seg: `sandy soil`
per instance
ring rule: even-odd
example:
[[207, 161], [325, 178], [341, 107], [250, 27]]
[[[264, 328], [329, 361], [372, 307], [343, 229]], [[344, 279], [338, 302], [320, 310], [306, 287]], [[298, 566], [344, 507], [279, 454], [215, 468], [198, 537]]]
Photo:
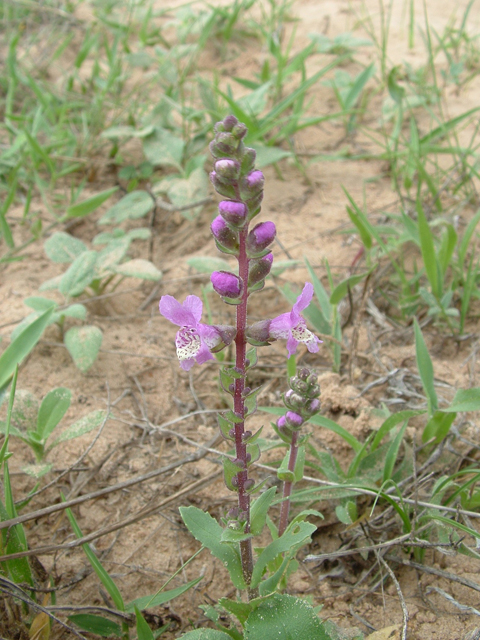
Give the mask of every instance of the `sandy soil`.
[[[194, 368], [191, 375], [181, 372], [174, 352], [174, 328], [157, 313], [160, 295], [171, 293], [181, 299], [198, 291], [205, 279], [192, 273], [185, 260], [193, 256], [218, 255], [208, 229], [216, 207], [206, 206], [196, 221], [188, 222], [178, 214], [159, 213], [155, 221], [152, 260], [165, 274], [158, 288], [127, 280], [113, 296], [89, 303], [90, 320], [102, 328], [105, 336], [99, 358], [86, 375], [77, 371], [54, 328], [49, 328], [20, 371], [18, 386], [39, 396], [59, 385], [72, 389], [74, 400], [63, 424], [67, 425], [90, 411], [110, 405], [112, 414], [96, 443], [80, 465], [32, 501], [26, 510], [32, 511], [58, 502], [60, 489], [68, 499], [126, 481], [187, 458], [199, 449], [188, 445], [183, 438], [221, 450], [213, 413], [189, 416], [192, 411], [223, 408], [217, 393], [216, 363]], [[182, 465], [154, 479], [82, 504], [73, 510], [85, 535], [151, 508], [149, 516], [97, 539], [92, 545], [127, 599], [155, 592], [199, 547], [180, 521], [178, 506], [195, 504], [219, 518], [234, 501], [218, 474], [218, 456], [213, 453]], [[309, 259], [326, 283], [325, 257], [336, 274], [347, 274], [359, 250], [358, 238], [342, 232], [349, 228], [344, 188], [371, 213], [396, 205], [386, 167], [377, 161], [312, 162], [303, 176], [290, 162], [281, 163], [281, 176], [268, 166], [262, 219], [274, 219], [281, 242], [275, 249], [276, 259]], [[327, 348], [316, 355], [301, 352], [301, 361], [321, 372], [323, 413], [363, 439], [378, 422], [370, 411], [393, 393], [386, 383], [358, 398], [359, 389], [397, 366], [416, 374], [412, 331], [379, 327], [371, 316], [363, 312], [360, 296], [356, 296], [352, 322], [344, 332], [349, 345], [356, 325], [360, 332], [352, 367], [346, 351], [341, 375], [332, 374]], [[324, 604], [322, 615], [345, 628], [358, 627], [365, 634], [399, 624], [388, 638], [400, 638], [402, 611], [396, 589], [390, 579], [373, 591], [373, 576], [359, 583], [376, 560], [355, 555], [321, 563], [303, 563], [289, 585], [292, 594], [308, 594], [316, 604]], [[409, 639], [459, 640], [478, 625], [478, 617], [458, 609], [430, 587], [440, 587], [462, 604], [478, 608], [478, 593], [462, 585], [397, 562], [391, 562], [409, 610]], [[215, 603], [221, 595], [234, 595], [224, 568], [205, 552], [180, 573], [170, 588], [203, 574], [198, 587], [154, 612], [158, 617], [152, 624], [173, 623], [165, 638], [174, 638], [205, 619], [198, 605]], [[13, 326], [27, 314], [22, 299], [36, 294], [43, 281], [60, 273], [60, 267], [47, 260], [40, 242], [24, 251], [25, 259], [2, 268], [0, 285], [3, 349]], [[358, 20], [366, 10], [378, 26], [379, 14], [377, 0], [351, 1], [296, 0], [293, 4], [296, 34], [294, 51], [306, 46], [308, 33], [319, 32], [332, 36], [355, 29], [357, 35], [364, 35]], [[38, 560], [58, 586], [57, 605], [110, 605], [81, 550], [62, 548], [53, 553], [39, 553]], [[453, 345], [432, 327], [425, 332], [438, 379], [457, 387], [474, 385], [478, 369], [473, 353], [476, 338]], [[335, 121], [300, 133], [294, 142], [304, 158], [347, 146], [354, 154], [376, 149], [367, 135], [356, 134], [346, 140], [343, 126]], [[420, 65], [425, 61], [424, 46], [417, 34], [413, 51], [407, 48], [406, 2], [395, 1], [389, 44], [389, 60]], [[278, 345], [261, 350], [254, 383], [266, 383], [261, 404], [278, 404], [283, 387], [283, 349]], [[29, 521], [26, 528], [31, 549], [71, 542], [73, 535], [66, 517], [59, 513]], [[336, 518], [334, 500], [315, 504], [324, 514], [312, 545], [302, 554], [334, 552], [351, 534]], [[302, 265], [268, 284], [265, 294], [252, 299], [251, 317], [274, 316], [288, 309], [276, 286], [284, 281], [304, 283], [308, 275]], [[264, 55], [255, 42], [246, 42], [243, 53], [222, 63], [222, 83], [238, 73], [247, 78], [260, 69]], [[424, 565], [476, 581], [479, 562], [459, 555], [447, 556], [429, 550]], [[48, 480], [73, 465], [93, 439], [90, 434], [53, 451], [48, 460], [55, 466]], [[35, 485], [19, 469], [34, 459], [28, 448], [13, 440], [11, 468], [17, 498]], [[480, 81], [478, 77], [458, 94], [448, 89], [448, 107], [451, 117], [479, 103]], [[330, 89], [319, 84], [310, 92], [309, 116], [336, 110]], [[346, 465], [350, 454], [342, 440], [330, 432], [314, 432], [313, 442], [331, 451]], [[452, 15], [452, 5], [427, 1], [430, 23], [440, 32]], [[105, 206], [86, 221], [77, 222], [68, 231], [89, 244]], [[92, 194], [115, 183], [115, 174], [102, 166], [98, 160], [95, 180], [88, 186]], [[374, 94], [362, 124], [378, 130], [381, 100]], [[232, 313], [211, 297], [215, 322], [227, 322]], [[220, 64], [218, 50], [211, 46], [201, 60], [208, 70]], [[471, 32], [479, 32], [480, 6], [475, 3], [471, 14]], [[363, 64], [377, 59], [373, 48], [364, 48], [357, 57]], [[133, 243], [132, 257], [149, 257], [146, 244]], [[326, 60], [321, 55], [309, 59], [309, 73], [315, 72]], [[14, 230], [17, 243], [29, 238], [26, 230], [18, 224]], [[56, 626], [53, 638], [74, 637]], [[266, 421], [259, 413], [251, 419], [255, 427]], [[420, 3], [415, 3], [419, 23], [424, 23]], [[467, 2], [462, 0], [455, 5], [460, 16]], [[347, 71], [358, 72], [359, 64], [347, 64]], [[42, 210], [40, 197], [31, 204]], [[373, 285], [367, 296], [376, 300]], [[417, 437], [413, 427], [408, 437]]]

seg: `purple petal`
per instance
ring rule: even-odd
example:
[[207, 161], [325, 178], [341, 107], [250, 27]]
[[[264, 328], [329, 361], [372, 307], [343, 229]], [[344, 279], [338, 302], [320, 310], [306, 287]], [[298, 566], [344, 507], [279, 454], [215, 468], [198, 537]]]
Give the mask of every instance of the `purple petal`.
[[210, 360], [214, 359], [214, 358], [209, 349], [207, 345], [202, 341], [201, 347], [199, 351], [195, 357], [195, 359], [198, 364], [202, 364], [207, 361]]
[[308, 307], [312, 299], [314, 290], [312, 283], [306, 283], [304, 287], [302, 292], [293, 306], [292, 311], [296, 312], [297, 314], [301, 311]]
[[183, 308], [187, 311], [191, 312], [195, 321], [195, 325], [199, 323], [202, 316], [203, 304], [202, 300], [198, 297], [194, 295], [188, 295], [183, 304]]
[[291, 315], [291, 311], [286, 313], [282, 314], [271, 320], [269, 330], [269, 334], [272, 338], [279, 339], [284, 339], [288, 337], [290, 333], [292, 326]]
[[199, 323], [197, 327], [198, 334], [199, 334], [202, 340], [207, 346], [209, 349], [217, 346], [221, 340], [218, 330], [211, 326]]
[[194, 366], [195, 362], [196, 361], [192, 358], [193, 359], [181, 360], [179, 363], [180, 365], [183, 370], [188, 371]]
[[298, 341], [290, 334], [287, 341], [286, 347], [290, 357], [291, 356], [296, 352]]
[[[171, 322], [180, 326], [196, 326], [197, 322], [192, 312], [184, 308], [173, 296], [167, 295], [161, 297], [159, 307], [160, 313]], [[188, 296], [192, 298], [196, 296]]]

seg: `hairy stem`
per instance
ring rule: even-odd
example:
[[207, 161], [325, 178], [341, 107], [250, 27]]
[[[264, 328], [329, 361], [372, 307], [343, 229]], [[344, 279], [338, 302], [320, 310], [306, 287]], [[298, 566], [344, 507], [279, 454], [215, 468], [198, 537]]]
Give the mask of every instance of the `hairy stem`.
[[[294, 482], [285, 481], [283, 485], [283, 500], [281, 504], [280, 518], [279, 523], [279, 528], [278, 532], [279, 536], [283, 535], [288, 525], [289, 512], [290, 506], [290, 498]], [[298, 434], [297, 430], [292, 432], [292, 439], [290, 447], [290, 454], [288, 466], [288, 470], [294, 473], [298, 450], [297, 444]]]
[[[239, 269], [239, 275], [243, 282], [244, 288], [241, 304], [237, 305], [236, 326], [236, 361], [235, 366], [241, 376], [234, 381], [234, 411], [238, 416], [243, 418], [242, 422], [235, 423], [235, 435], [236, 457], [243, 465], [243, 470], [237, 474], [238, 482], [238, 501], [239, 511], [243, 513], [246, 520], [245, 533], [250, 532], [250, 497], [245, 488], [245, 484], [248, 478], [247, 461], [247, 449], [243, 438], [245, 430], [244, 426], [245, 410], [244, 392], [246, 384], [246, 328], [247, 318], [249, 260], [246, 253], [246, 239], [248, 232], [248, 224], [240, 233], [240, 243], [238, 259]], [[253, 555], [251, 539], [240, 541], [241, 558], [243, 574], [246, 584], [250, 585], [253, 569]], [[249, 600], [258, 596], [258, 589], [249, 589]]]

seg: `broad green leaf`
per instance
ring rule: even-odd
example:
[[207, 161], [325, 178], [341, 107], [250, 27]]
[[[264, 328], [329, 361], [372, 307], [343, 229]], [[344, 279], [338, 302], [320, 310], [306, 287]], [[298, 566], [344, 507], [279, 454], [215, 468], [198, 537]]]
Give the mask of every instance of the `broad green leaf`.
[[73, 327], [66, 332], [64, 339], [64, 343], [74, 362], [80, 371], [85, 372], [93, 365], [98, 355], [102, 343], [103, 335], [101, 330], [95, 326], [88, 325], [81, 327]]
[[80, 240], [64, 232], [56, 232], [44, 242], [44, 249], [46, 254], [49, 259], [56, 263], [67, 263], [72, 262], [81, 254], [88, 250], [87, 249], [86, 245]]
[[135, 137], [140, 138], [148, 136], [154, 132], [154, 128], [151, 124], [140, 129], [136, 129], [131, 126], [113, 126], [108, 128], [101, 133], [101, 138], [112, 139], [116, 139], [124, 137]]
[[137, 607], [135, 607], [136, 627], [137, 636], [137, 640], [154, 640], [154, 635], [148, 624]]
[[115, 636], [120, 637], [121, 635], [121, 626], [113, 621], [107, 618], [92, 614], [77, 614], [68, 616], [68, 620], [78, 626], [81, 630], [99, 635], [105, 637]]
[[59, 289], [64, 296], [79, 296], [85, 289], [95, 278], [95, 270], [98, 253], [92, 250], [85, 252], [78, 256], [63, 275], [60, 280]]
[[181, 640], [232, 640], [232, 637], [226, 633], [218, 630], [203, 628], [190, 631], [185, 634], [181, 636]]
[[99, 427], [106, 417], [106, 412], [101, 410], [95, 410], [77, 421], [62, 432], [48, 448], [49, 451], [60, 443], [82, 436]]
[[19, 429], [23, 436], [28, 432], [32, 432], [36, 430], [37, 418], [38, 412], [40, 407], [40, 403], [37, 397], [32, 393], [26, 390], [20, 389], [16, 389], [15, 396], [11, 416], [12, 423]]
[[39, 312], [43, 312], [53, 307], [57, 306], [56, 302], [50, 299], [44, 297], [36, 296], [32, 296], [24, 299], [23, 303], [27, 306]]
[[261, 495], [252, 503], [250, 516], [251, 520], [250, 529], [253, 535], [260, 535], [263, 530], [265, 524], [267, 513], [273, 499], [274, 499], [276, 491], [276, 487], [271, 487]]
[[444, 412], [467, 412], [480, 410], [480, 388], [476, 387], [475, 388], [465, 389], [459, 389], [456, 393], [450, 406], [441, 410]]
[[114, 269], [115, 273], [128, 277], [134, 277], [146, 280], [157, 281], [162, 278], [162, 272], [150, 261], [138, 258], [126, 262], [116, 266]]
[[200, 273], [210, 274], [214, 271], [219, 271], [226, 270], [230, 271], [233, 269], [227, 261], [221, 258], [206, 256], [196, 256], [186, 260], [187, 265], [191, 267]]
[[[175, 178], [171, 179], [168, 187], [167, 194], [172, 204], [179, 209], [191, 204], [202, 200], [206, 198], [208, 194], [208, 181], [204, 169], [200, 167], [196, 169], [186, 178]], [[202, 205], [196, 207], [187, 209], [179, 212], [188, 220], [193, 220], [201, 211]]]
[[87, 309], [83, 304], [77, 303], [78, 304], [73, 304], [68, 307], [67, 308], [57, 312], [54, 315], [54, 321], [61, 320], [59, 319], [63, 316], [74, 318], [80, 320], [85, 320], [87, 313]]
[[419, 325], [415, 317], [414, 320], [414, 326], [417, 364], [422, 383], [428, 399], [428, 410], [430, 415], [433, 415], [438, 408], [438, 402], [436, 392], [434, 386], [434, 378], [433, 365], [427, 348]]
[[153, 208], [155, 203], [151, 195], [146, 191], [140, 190], [136, 190], [125, 196], [108, 210], [100, 219], [98, 223], [102, 225], [107, 224], [119, 224], [128, 219], [138, 219], [148, 214]]
[[2, 389], [9, 381], [16, 367], [30, 352], [35, 346], [43, 333], [44, 329], [48, 326], [53, 310], [53, 308], [48, 309], [20, 333], [11, 343], [0, 357], [0, 389]]
[[172, 166], [181, 170], [181, 163], [185, 146], [183, 140], [164, 129], [156, 128], [153, 133], [143, 139], [143, 150], [146, 157], [152, 165], [156, 166], [165, 167]]
[[46, 440], [63, 417], [70, 406], [72, 394], [70, 390], [61, 386], [51, 391], [44, 397], [38, 413], [37, 422], [37, 433], [42, 440]]
[[49, 463], [38, 463], [34, 464], [26, 465], [22, 467], [22, 471], [28, 475], [37, 479], [41, 478], [49, 472], [53, 468], [53, 464]]
[[102, 278], [110, 274], [114, 269], [123, 259], [127, 254], [130, 244], [130, 239], [126, 236], [113, 240], [97, 254], [97, 260], [95, 266], [95, 278]]
[[195, 507], [192, 506], [188, 507], [180, 507], [180, 514], [185, 524], [192, 535], [200, 542], [211, 551], [212, 555], [221, 560], [229, 572], [231, 580], [236, 588], [242, 590], [246, 588], [243, 576], [239, 552], [231, 546], [220, 541], [223, 530], [221, 526], [208, 514]]
[[191, 588], [197, 585], [202, 578], [201, 576], [181, 586], [174, 589], [138, 598], [128, 603], [125, 607], [125, 612], [133, 612], [135, 607], [142, 611], [148, 608], [160, 606], [171, 600], [172, 600], [181, 595]]
[[291, 151], [285, 150], [278, 147], [262, 145], [256, 142], [253, 146], [256, 152], [256, 156], [255, 167], [260, 169], [261, 168], [276, 163], [285, 158], [293, 155]]
[[262, 551], [255, 564], [252, 575], [251, 586], [256, 587], [261, 581], [264, 571], [268, 564], [274, 560], [279, 555], [286, 552], [291, 558], [300, 547], [306, 544], [310, 541], [312, 533], [316, 530], [316, 526], [306, 522], [302, 522], [293, 524], [293, 527], [289, 527], [281, 537], [272, 542]]
[[79, 217], [83, 217], [89, 214], [95, 210], [100, 206], [118, 190], [118, 187], [113, 187], [75, 204], [68, 207], [66, 214], [66, 218]]
[[244, 628], [244, 640], [333, 640], [332, 636], [328, 633], [312, 606], [303, 599], [284, 594], [274, 594], [262, 603], [249, 615]]
[[[82, 547], [92, 567], [105, 588], [109, 594], [118, 610], [123, 612], [125, 609], [123, 599], [119, 590], [115, 583], [96, 556], [88, 543], [83, 543]], [[83, 534], [70, 508], [67, 508], [66, 511], [68, 519], [77, 538], [82, 538]], [[62, 502], [64, 498], [62, 494]]]
[[243, 625], [253, 609], [253, 605], [251, 603], [232, 600], [225, 598], [220, 598], [219, 605], [234, 615], [239, 621]]

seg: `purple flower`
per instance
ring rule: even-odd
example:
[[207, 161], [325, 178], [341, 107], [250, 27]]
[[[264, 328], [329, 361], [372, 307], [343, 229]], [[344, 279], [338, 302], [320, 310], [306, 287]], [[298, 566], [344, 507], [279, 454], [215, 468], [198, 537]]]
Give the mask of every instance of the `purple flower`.
[[247, 246], [247, 250], [252, 257], [262, 253], [273, 241], [275, 239], [276, 231], [275, 224], [269, 220], [258, 224], [251, 230], [247, 237], [246, 246]]
[[248, 211], [246, 206], [244, 203], [233, 201], [221, 201], [219, 204], [219, 212], [225, 221], [235, 226], [242, 226], [246, 220]]
[[318, 344], [322, 342], [311, 332], [307, 328], [305, 321], [301, 315], [300, 312], [307, 308], [311, 301], [314, 289], [312, 283], [306, 283], [301, 294], [297, 299], [291, 311], [280, 315], [272, 320], [270, 324], [269, 333], [270, 337], [274, 339], [287, 339], [287, 349], [290, 357], [295, 353], [298, 343], [302, 342], [306, 344], [308, 350], [313, 353], [319, 350]]
[[188, 295], [182, 305], [171, 295], [164, 295], [160, 301], [159, 308], [162, 315], [171, 322], [181, 327], [177, 333], [175, 343], [180, 366], [188, 372], [196, 361], [199, 365], [213, 358], [211, 351], [218, 345], [221, 338], [217, 329], [211, 326], [200, 323], [203, 306], [201, 299], [194, 295]]

